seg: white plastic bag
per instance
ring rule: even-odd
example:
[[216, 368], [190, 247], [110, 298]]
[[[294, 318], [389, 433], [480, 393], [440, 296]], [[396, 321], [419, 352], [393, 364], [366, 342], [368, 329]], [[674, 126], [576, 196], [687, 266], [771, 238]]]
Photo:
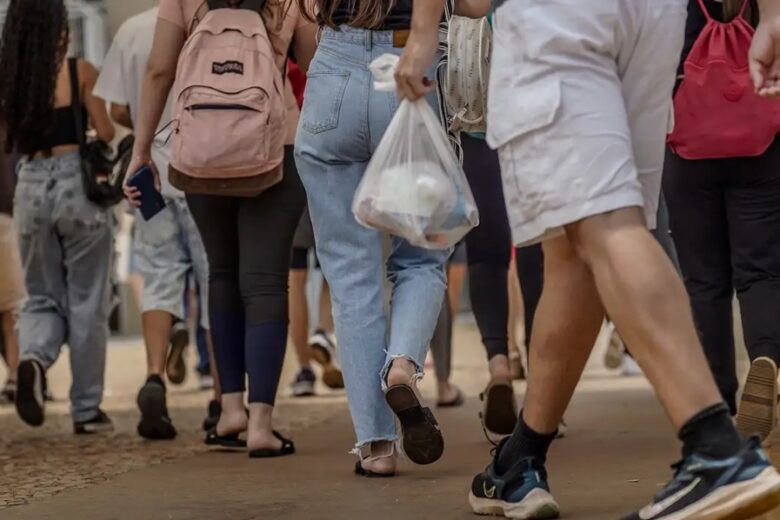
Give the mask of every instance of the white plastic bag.
[[[431, 249], [444, 249], [454, 246], [479, 222], [478, 213], [470, 187], [443, 128], [428, 103], [423, 99], [414, 102], [407, 100], [402, 101], [373, 156], [355, 195], [352, 208], [356, 218], [362, 225], [401, 237], [416, 246]], [[393, 75], [399, 57], [386, 54], [376, 59], [370, 66], [375, 78], [375, 89], [387, 91], [396, 90]]]

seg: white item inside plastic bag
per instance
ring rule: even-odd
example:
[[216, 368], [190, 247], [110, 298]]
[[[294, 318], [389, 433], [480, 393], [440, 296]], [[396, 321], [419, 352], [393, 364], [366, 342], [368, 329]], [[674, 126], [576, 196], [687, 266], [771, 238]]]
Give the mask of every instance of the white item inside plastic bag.
[[[369, 164], [353, 200], [353, 211], [357, 220], [364, 226], [385, 231], [405, 239], [415, 246], [433, 249], [446, 249], [458, 243], [478, 222], [478, 214], [469, 185], [440, 122], [426, 101], [422, 99], [414, 102], [404, 100], [395, 114]], [[378, 57], [370, 66], [375, 79], [375, 89], [383, 91], [395, 90], [394, 72], [398, 61], [398, 56], [388, 54]]]

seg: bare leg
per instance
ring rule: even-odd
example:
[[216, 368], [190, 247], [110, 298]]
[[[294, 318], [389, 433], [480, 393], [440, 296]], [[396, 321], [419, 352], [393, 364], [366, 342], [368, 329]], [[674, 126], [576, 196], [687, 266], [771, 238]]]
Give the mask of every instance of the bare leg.
[[221, 398], [221, 386], [218, 373], [214, 351], [213, 340], [210, 331], [206, 331], [206, 339], [209, 357], [209, 363], [212, 377], [214, 381], [213, 392], [213, 399], [219, 401]]
[[332, 333], [334, 329], [330, 288], [328, 282], [324, 279], [323, 281], [320, 300], [319, 321], [319, 329]]
[[299, 365], [301, 369], [311, 369], [311, 362], [312, 360], [311, 349], [308, 344], [309, 324], [308, 306], [306, 296], [306, 283], [309, 273], [305, 270], [290, 270], [289, 314], [291, 335]]
[[448, 287], [447, 296], [451, 311], [451, 315], [453, 318], [457, 315], [460, 308], [462, 289], [467, 271], [467, 265], [464, 263], [454, 263], [449, 265], [448, 274]]
[[8, 380], [12, 382], [16, 382], [16, 374], [19, 361], [19, 347], [17, 335], [15, 328], [17, 318], [13, 312], [4, 312], [0, 318], [0, 332], [3, 336], [4, 340], [4, 355], [8, 370]]
[[602, 301], [624, 340], [631, 348], [632, 353], [654, 387], [674, 426], [678, 430], [699, 411], [722, 401], [707, 363], [694, 326], [690, 304], [681, 280], [668, 257], [646, 228], [643, 216], [639, 208], [627, 208], [587, 219], [570, 226], [567, 232], [594, 275]]
[[576, 387], [599, 332], [604, 313], [591, 273], [565, 236], [544, 243], [544, 286], [535, 319], [531, 344], [529, 364], [534, 369], [529, 371], [523, 418], [532, 429], [541, 433], [551, 433], [557, 429]]
[[[517, 336], [517, 329], [518, 325], [523, 319], [523, 307], [522, 294], [520, 288], [520, 283], [517, 275], [516, 260], [512, 258], [508, 273], [509, 309], [509, 313], [508, 334], [510, 354], [519, 353], [519, 339]], [[530, 338], [523, 338], [525, 342], [530, 341]]]
[[171, 330], [173, 323], [173, 319], [172, 315], [164, 311], [149, 311], [144, 313], [142, 317], [143, 325], [143, 333], [146, 347], [147, 357], [147, 375], [157, 375], [163, 378], [165, 373], [166, 359], [169, 347]]

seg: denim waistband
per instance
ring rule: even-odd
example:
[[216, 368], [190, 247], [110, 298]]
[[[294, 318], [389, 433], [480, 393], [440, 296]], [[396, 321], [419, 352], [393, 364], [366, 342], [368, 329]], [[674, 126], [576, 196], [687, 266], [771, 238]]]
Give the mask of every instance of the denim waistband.
[[385, 46], [392, 47], [393, 43], [393, 30], [374, 30], [357, 28], [346, 25], [341, 25], [337, 30], [329, 27], [324, 27], [321, 33], [320, 40], [325, 41], [329, 40], [360, 45], [369, 48], [373, 46]]
[[19, 163], [18, 168], [18, 174], [20, 179], [60, 178], [64, 178], [81, 174], [81, 165], [79, 152], [74, 151], [63, 155], [45, 158], [22, 159]]

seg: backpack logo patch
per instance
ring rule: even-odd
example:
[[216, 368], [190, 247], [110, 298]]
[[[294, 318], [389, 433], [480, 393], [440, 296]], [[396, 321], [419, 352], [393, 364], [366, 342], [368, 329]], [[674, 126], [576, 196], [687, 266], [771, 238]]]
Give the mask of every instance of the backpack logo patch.
[[224, 62], [214, 62], [212, 65], [212, 73], [218, 75], [231, 74], [244, 75], [244, 66], [242, 62], [236, 61], [226, 61]]

